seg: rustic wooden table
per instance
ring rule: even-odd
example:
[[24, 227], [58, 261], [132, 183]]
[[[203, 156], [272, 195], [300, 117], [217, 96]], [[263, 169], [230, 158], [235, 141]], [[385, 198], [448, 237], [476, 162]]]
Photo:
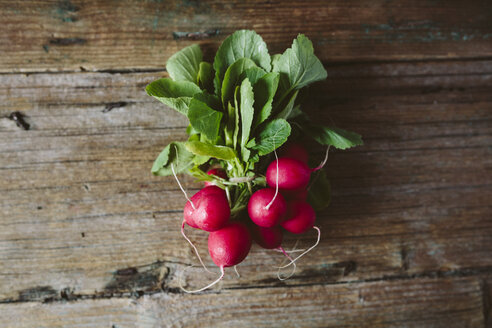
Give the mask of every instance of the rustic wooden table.
[[[492, 7], [490, 1], [426, 1], [422, 0], [328, 1], [193, 1], [0, 0], [0, 327], [487, 327], [491, 327], [492, 257]], [[193, 43], [200, 43], [209, 57], [227, 35], [240, 28], [255, 29], [265, 39], [272, 54], [285, 50], [299, 31], [308, 35], [328, 71], [328, 80], [313, 87], [309, 111], [319, 119], [363, 134], [365, 146], [331, 154], [327, 169], [333, 188], [332, 205], [318, 216], [323, 238], [318, 248], [300, 261], [297, 274], [288, 281], [277, 281], [274, 267], [282, 261], [280, 254], [254, 247], [246, 261], [239, 265], [240, 279], [230, 269], [222, 282], [210, 291], [195, 296], [182, 293], [177, 284], [185, 267], [198, 262], [179, 232], [184, 200], [173, 179], [150, 176], [150, 167], [159, 151], [172, 140], [185, 138], [186, 119], [144, 94], [144, 85], [165, 74], [165, 60], [177, 50]], [[181, 277], [189, 288], [201, 286], [214, 278], [195, 267]], [[190, 234], [212, 268], [206, 249], [206, 235], [195, 231]], [[298, 248], [313, 243], [314, 233], [301, 237]], [[200, 186], [187, 177], [182, 181], [191, 192]], [[292, 248], [297, 238], [289, 236], [284, 245]], [[314, 156], [322, 157], [323, 150], [318, 148]]]

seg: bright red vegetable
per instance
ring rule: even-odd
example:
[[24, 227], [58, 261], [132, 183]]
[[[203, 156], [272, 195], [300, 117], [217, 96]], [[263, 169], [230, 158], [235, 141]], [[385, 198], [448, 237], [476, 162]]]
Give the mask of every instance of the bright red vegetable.
[[186, 204], [184, 208], [184, 219], [188, 225], [210, 232], [222, 228], [228, 221], [230, 217], [230, 208], [225, 191], [216, 186], [210, 186], [202, 189], [195, 194]]
[[284, 146], [280, 148], [279, 152], [279, 156], [282, 157], [296, 159], [304, 163], [307, 163], [309, 155], [305, 147], [301, 144], [297, 142], [289, 142]]
[[[267, 183], [270, 187], [275, 188], [277, 183], [277, 175], [278, 177], [278, 188], [281, 190], [297, 190], [302, 188], [306, 188], [309, 182], [312, 170], [303, 162], [295, 159], [283, 157], [270, 163], [266, 172], [266, 179]], [[278, 175], [277, 172], [277, 165], [278, 167]]]
[[316, 215], [314, 209], [307, 202], [301, 201], [290, 204], [286, 220], [280, 224], [281, 226], [288, 231], [292, 233], [298, 234], [303, 233], [310, 229], [314, 226]]
[[238, 264], [244, 260], [250, 251], [252, 240], [250, 233], [246, 226], [243, 223], [235, 222], [227, 225], [221, 229], [210, 233], [208, 239], [208, 247], [210, 255], [214, 263], [221, 268], [233, 266]]
[[250, 198], [248, 204], [248, 214], [252, 221], [259, 226], [264, 227], [272, 227], [280, 223], [284, 218], [287, 208], [286, 203], [282, 195], [278, 193], [275, 198], [275, 189], [269, 188], [264, 188], [255, 192]]
[[268, 249], [272, 249], [279, 248], [282, 242], [283, 238], [283, 234], [281, 229], [278, 225], [270, 228], [262, 227], [252, 224], [250, 228], [253, 238], [256, 243], [263, 248]]
[[[221, 168], [213, 168], [215, 169], [211, 169], [206, 173], [209, 175], [214, 175], [221, 178], [226, 179], [227, 177], [227, 175], [225, 171]], [[206, 181], [204, 182], [205, 186], [211, 186], [215, 185], [213, 181]]]

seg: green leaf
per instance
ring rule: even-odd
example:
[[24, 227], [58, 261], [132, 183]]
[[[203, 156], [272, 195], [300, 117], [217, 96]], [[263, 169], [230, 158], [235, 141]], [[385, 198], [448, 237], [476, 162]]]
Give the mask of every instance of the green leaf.
[[199, 46], [196, 44], [184, 48], [169, 58], [166, 64], [166, 68], [171, 78], [175, 81], [188, 81], [193, 83], [198, 84], [198, 80], [197, 78], [199, 71], [200, 63], [202, 60], [202, 53]]
[[217, 96], [207, 93], [209, 92], [204, 91], [194, 95], [193, 98], [203, 103], [204, 103], [211, 108], [217, 110], [217, 111], [221, 111], [222, 107], [220, 101], [217, 97]]
[[320, 170], [313, 174], [309, 189], [308, 196], [307, 200], [313, 208], [317, 211], [323, 210], [325, 208], [329, 205], [331, 198], [331, 190], [329, 181], [324, 170]]
[[290, 119], [296, 118], [297, 117], [303, 114], [303, 113], [300, 108], [300, 105], [296, 105], [292, 110], [289, 116]]
[[213, 85], [214, 73], [213, 68], [211, 64], [207, 62], [201, 62], [199, 66], [198, 76], [197, 77], [198, 85], [203, 89], [205, 89], [210, 92], [213, 92]]
[[309, 84], [327, 78], [327, 73], [319, 59], [314, 54], [314, 49], [311, 41], [307, 37], [300, 33], [297, 38], [293, 42], [292, 47], [286, 50], [274, 63], [273, 71], [282, 73], [287, 77], [289, 84], [289, 89], [287, 90], [299, 89]]
[[240, 89], [240, 104], [241, 138], [241, 152], [243, 161], [246, 162], [249, 157], [249, 152], [245, 147], [249, 139], [250, 134], [254, 116], [254, 98], [253, 89], [250, 81], [246, 78], [242, 83]]
[[[259, 160], [260, 158], [258, 153], [255, 153], [254, 155], [250, 157], [249, 162], [249, 163], [253, 164], [259, 162]], [[262, 185], [264, 186], [267, 184]]]
[[254, 85], [258, 80], [264, 76], [267, 72], [261, 68], [255, 66], [245, 70], [241, 75], [240, 77], [240, 81], [245, 80], [243, 79], [248, 78], [251, 84]]
[[209, 156], [203, 156], [197, 155], [193, 157], [193, 163], [196, 165], [201, 165], [207, 162], [211, 157]]
[[229, 101], [227, 109], [227, 118], [228, 120], [224, 132], [226, 144], [227, 146], [231, 146], [234, 148], [236, 146], [233, 139], [233, 136], [235, 132], [236, 126], [236, 113], [235, 109]]
[[234, 149], [237, 149], [237, 144], [239, 133], [240, 128], [239, 125], [240, 120], [239, 107], [238, 99], [239, 95], [239, 86], [237, 86], [235, 90], [234, 97], [234, 107], [235, 127], [233, 137], [233, 141]]
[[197, 93], [201, 92], [200, 88], [196, 84], [186, 81], [174, 81], [168, 78], [162, 78], [151, 83], [145, 88], [148, 95], [152, 96], [170, 107], [185, 115], [187, 115], [190, 102], [193, 96]]
[[256, 145], [256, 141], [255, 138], [252, 138], [251, 141], [250, 139], [246, 145], [246, 148], [251, 148], [255, 146]]
[[178, 174], [192, 167], [192, 161], [194, 156], [186, 149], [183, 142], [172, 142], [165, 147], [154, 162], [151, 171], [154, 175], [163, 176], [173, 175], [172, 168], [173, 167], [176, 174]]
[[275, 72], [271, 72], [273, 73], [268, 73], [259, 79], [253, 87], [253, 91], [255, 96], [255, 110], [256, 114], [254, 128], [260, 124], [266, 120], [271, 114], [272, 106], [273, 99], [277, 90], [279, 79], [279, 73]]
[[251, 59], [247, 58], [240, 58], [229, 67], [226, 72], [223, 80], [221, 92], [222, 102], [224, 104], [228, 103], [233, 97], [236, 86], [241, 85], [241, 77], [245, 70], [249, 68], [255, 67], [256, 65]]
[[191, 124], [195, 130], [199, 132], [209, 140], [213, 142], [217, 139], [219, 131], [220, 123], [223, 115], [222, 113], [211, 108], [205, 103], [195, 98], [193, 98], [190, 103], [188, 114], [189, 119]]
[[196, 136], [200, 133], [199, 132], [195, 130], [191, 124], [190, 123], [186, 129], [187, 134], [190, 136]]
[[275, 54], [271, 56], [271, 63], [272, 67], [275, 67], [276, 64], [281, 57], [281, 54]]
[[278, 114], [277, 113], [276, 118], [280, 118], [289, 119], [294, 108], [294, 106], [295, 100], [298, 94], [298, 90], [296, 90], [291, 97], [285, 108]]
[[224, 40], [217, 52], [213, 64], [216, 74], [214, 81], [217, 94], [221, 94], [220, 89], [227, 68], [240, 58], [250, 58], [259, 66], [269, 72], [271, 69], [271, 59], [266, 45], [262, 38], [255, 32], [251, 30], [240, 30], [235, 32]]
[[236, 158], [236, 154], [232, 148], [224, 146], [216, 146], [211, 144], [198, 141], [189, 141], [185, 144], [187, 149], [191, 152], [196, 155], [213, 157], [218, 159], [227, 160], [232, 160]]
[[331, 127], [331, 128], [323, 126], [317, 125], [312, 125], [312, 126], [304, 128], [305, 132], [318, 142], [323, 145], [330, 145], [336, 148], [341, 149], [345, 149], [364, 144], [360, 135], [354, 132], [347, 131], [339, 128]]
[[252, 148], [258, 150], [258, 154], [261, 156], [268, 154], [275, 149], [279, 147], [286, 141], [290, 134], [291, 128], [289, 124], [286, 120], [282, 119], [276, 119], [267, 123], [259, 134], [256, 139], [256, 145]]

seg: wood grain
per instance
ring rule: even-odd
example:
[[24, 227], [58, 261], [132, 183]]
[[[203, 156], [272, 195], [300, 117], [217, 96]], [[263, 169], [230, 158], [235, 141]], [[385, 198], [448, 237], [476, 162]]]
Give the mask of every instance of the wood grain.
[[[46, 303], [0, 304], [0, 319], [10, 327], [14, 328], [29, 327], [137, 327], [141, 328], [162, 327], [350, 327], [484, 327], [483, 295], [480, 280], [473, 278], [443, 278], [441, 279], [417, 279], [332, 285], [317, 285], [297, 287], [263, 288], [252, 288], [241, 291], [235, 290], [224, 290], [219, 293], [208, 293], [204, 295], [162, 294], [141, 297], [137, 300], [117, 298], [61, 303]], [[312, 295], [308, 300], [304, 295]]]
[[[145, 1], [51, 0], [13, 1], [1, 0], [0, 5], [0, 20], [2, 27], [0, 38], [0, 72], [69, 71], [92, 70], [136, 70], [163, 69], [167, 58], [173, 53], [198, 39], [210, 57], [223, 39], [237, 29], [254, 29], [265, 38], [272, 53], [283, 52], [298, 33], [303, 32], [312, 39], [318, 56], [324, 61], [364, 61], [466, 58], [483, 58], [492, 56], [492, 13], [486, 0], [468, 1], [444, 1], [408, 0], [396, 2], [381, 0], [368, 2], [339, 0], [335, 1], [310, 0], [270, 1], [217, 1]], [[204, 37], [201, 32], [211, 32]]]
[[[20, 74], [0, 75], [0, 216], [0, 297], [1, 302], [60, 301], [90, 297], [137, 296], [162, 292], [178, 292], [180, 278], [189, 289], [203, 286], [215, 276], [205, 275], [197, 268], [183, 272], [186, 266], [198, 262], [178, 232], [184, 199], [172, 178], [151, 177], [149, 169], [156, 155], [169, 141], [183, 139], [186, 120], [144, 94], [143, 89], [146, 83], [165, 73], [114, 73]], [[492, 268], [492, 179], [491, 172], [492, 66], [490, 60], [441, 62], [334, 65], [328, 67], [330, 78], [307, 93], [305, 97], [314, 99], [305, 108], [321, 120], [362, 133], [366, 142], [365, 147], [331, 154], [327, 170], [333, 186], [333, 204], [317, 218], [322, 231], [322, 242], [315, 251], [300, 261], [297, 275], [282, 283], [276, 277], [276, 268], [284, 260], [280, 254], [255, 247], [246, 261], [239, 266], [241, 280], [231, 271], [215, 290], [239, 288], [296, 286], [314, 284], [364, 283], [416, 277], [473, 277], [488, 273]], [[208, 265], [213, 266], [206, 252], [206, 234], [190, 231]], [[8, 117], [14, 110], [25, 114], [31, 129], [25, 130]], [[315, 238], [313, 233], [301, 236], [297, 247], [307, 247]], [[184, 176], [182, 182], [191, 193], [200, 186]], [[284, 245], [293, 248], [297, 238], [289, 235]], [[322, 158], [323, 148], [312, 152], [314, 158]]]

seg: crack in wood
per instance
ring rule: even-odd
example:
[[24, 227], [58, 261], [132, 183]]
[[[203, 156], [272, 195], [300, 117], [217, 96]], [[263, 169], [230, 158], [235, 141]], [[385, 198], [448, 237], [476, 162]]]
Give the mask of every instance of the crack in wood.
[[[162, 293], [169, 294], [185, 294], [180, 288], [168, 286], [168, 282], [175, 278], [176, 270], [172, 265], [188, 265], [184, 263], [156, 261], [150, 264], [137, 267], [132, 267], [116, 270], [112, 281], [106, 285], [103, 291], [92, 294], [76, 294], [72, 288], [66, 287], [58, 292], [52, 286], [40, 286], [20, 291], [17, 299], [11, 298], [0, 300], [0, 304], [11, 303], [38, 302], [44, 303], [74, 301], [93, 299], [132, 298], [137, 299], [147, 295]], [[457, 270], [443, 271], [431, 271], [412, 274], [405, 274], [347, 281], [328, 281], [324, 280], [306, 283], [297, 283], [291, 284], [286, 281], [280, 281], [276, 279], [267, 279], [259, 281], [254, 285], [225, 287], [221, 290], [238, 290], [316, 286], [343, 285], [428, 278], [434, 279], [478, 276], [492, 273], [492, 266], [479, 268], [465, 268]], [[339, 269], [339, 273], [344, 277], [357, 268], [356, 262], [351, 261], [334, 263], [331, 267]], [[488, 292], [488, 285], [483, 280], [482, 284], [483, 296], [483, 308], [485, 319], [490, 313], [491, 307], [490, 296]], [[319, 270], [305, 270], [301, 278], [326, 277], [326, 269]], [[220, 290], [214, 290], [213, 293], [220, 293]], [[197, 295], [210, 293], [206, 291]]]
[[198, 40], [210, 38], [216, 36], [220, 34], [220, 30], [218, 29], [210, 29], [212, 30], [193, 32], [186, 32], [174, 31], [172, 34], [174, 39], [177, 40], [183, 39], [194, 40]]
[[114, 102], [106, 104], [104, 109], [101, 111], [104, 113], [110, 112], [112, 109], [117, 108], [126, 107], [124, 106], [128, 105], [128, 102], [122, 101], [118, 102]]
[[86, 41], [88, 40], [81, 38], [53, 38], [49, 40], [49, 44], [57, 46], [61, 46], [78, 45], [82, 45], [88, 42]]
[[11, 113], [10, 114], [7, 118], [15, 122], [17, 126], [25, 130], [29, 130], [30, 128], [30, 124], [25, 121], [25, 117], [27, 117], [26, 115], [19, 111], [15, 111]]
[[400, 250], [401, 264], [402, 262], [401, 266], [402, 270], [407, 271], [408, 271], [409, 267], [409, 257], [408, 255], [409, 251], [407, 246], [405, 245], [403, 245]]

